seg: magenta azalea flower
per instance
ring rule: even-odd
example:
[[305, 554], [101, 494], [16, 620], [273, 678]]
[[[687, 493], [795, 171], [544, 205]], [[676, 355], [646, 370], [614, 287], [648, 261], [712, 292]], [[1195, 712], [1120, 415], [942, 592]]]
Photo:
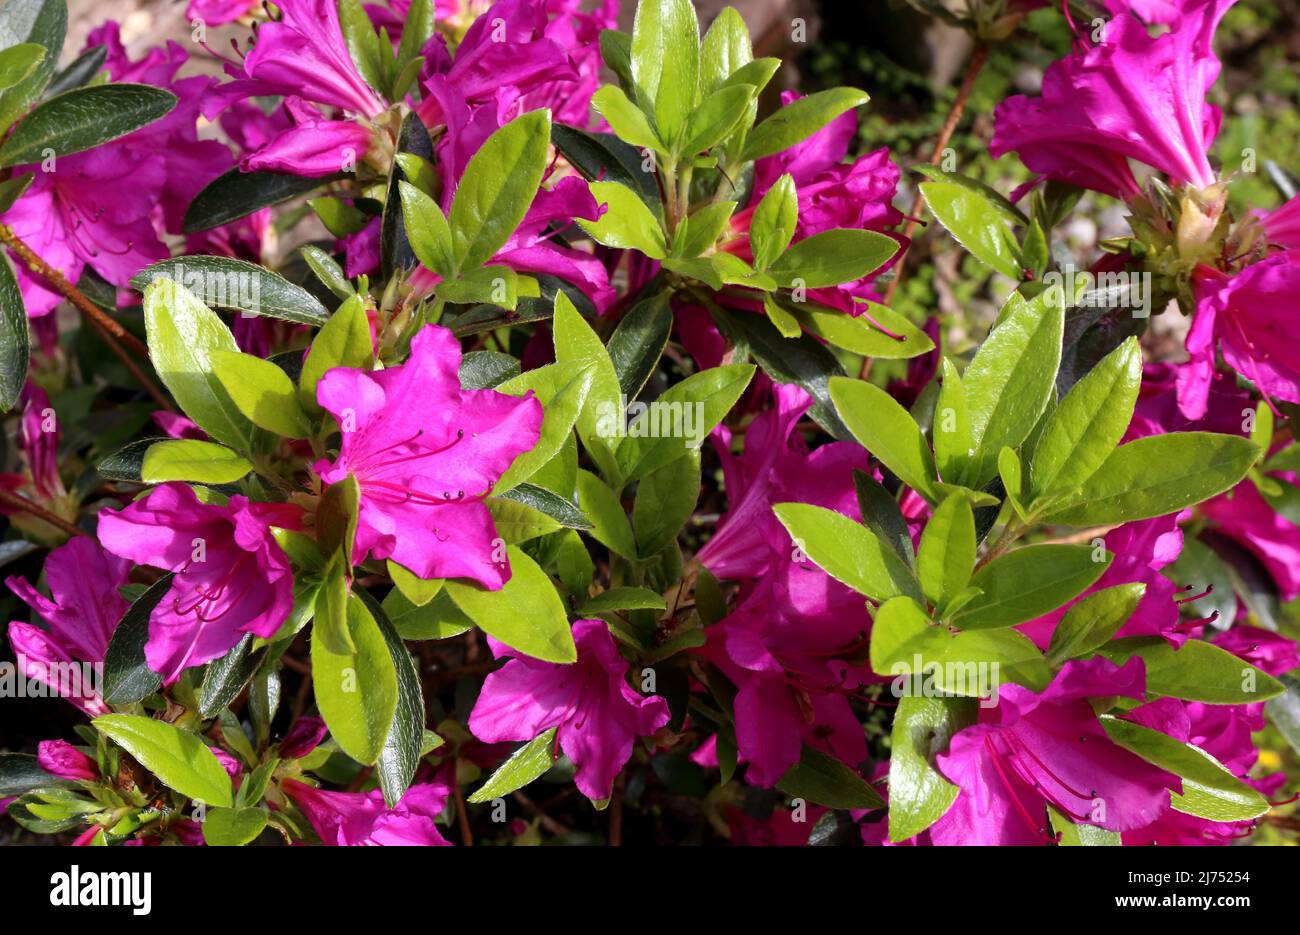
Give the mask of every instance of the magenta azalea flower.
[[1161, 573], [1162, 569], [1174, 562], [1182, 551], [1183, 533], [1178, 524], [1178, 513], [1125, 524], [1099, 536], [1115, 557], [1102, 576], [1080, 596], [1048, 614], [1017, 626], [1042, 649], [1047, 649], [1052, 634], [1065, 613], [1080, 600], [1102, 589], [1124, 584], [1141, 583], [1145, 588], [1143, 596], [1132, 616], [1116, 634], [1116, 638], [1140, 636], [1162, 636], [1178, 647], [1188, 638], [1187, 628], [1180, 621], [1177, 587]]
[[270, 526], [297, 526], [301, 510], [286, 504], [251, 502], [243, 496], [232, 496], [226, 505], [200, 502], [193, 490], [182, 483], [167, 483], [152, 490], [149, 495], [120, 510], [107, 510], [100, 513], [99, 537], [109, 551], [134, 562], [175, 572], [172, 586], [151, 615], [145, 655], [149, 668], [163, 676], [166, 685], [176, 681], [183, 670], [223, 656], [249, 632], [264, 638], [273, 636], [293, 607], [293, 581], [289, 561], [270, 533]]
[[[185, 208], [200, 189], [232, 164], [230, 152], [221, 142], [198, 140], [196, 126], [200, 104], [214, 83], [210, 77], [175, 78], [188, 56], [176, 42], [150, 51], [141, 61], [131, 62], [120, 41], [117, 23], [109, 22], [89, 36], [88, 47], [103, 45], [109, 50], [105, 65], [114, 81], [142, 82], [164, 87], [178, 96], [177, 106], [162, 119], [104, 146], [58, 158], [56, 172], [37, 165], [15, 167], [15, 173], [34, 172], [33, 182], [2, 218], [27, 245], [74, 284], [88, 266], [114, 286], [123, 287], [140, 269], [171, 255], [159, 236], [162, 230], [179, 231]], [[16, 271], [28, 312], [33, 318], [48, 314], [63, 299], [59, 293], [18, 264]]]
[[[759, 578], [765, 571], [772, 557], [772, 534], [782, 528], [772, 513], [772, 505], [794, 495], [808, 452], [802, 438], [793, 431], [813, 400], [805, 391], [794, 385], [772, 384], [773, 408], [758, 414], [746, 431], [744, 452], [738, 456], [731, 453], [731, 433], [724, 425], [714, 428], [711, 439], [721, 462], [728, 499], [728, 509], [719, 522], [716, 532], [698, 553], [699, 561], [716, 576], [733, 579]], [[866, 469], [867, 457], [861, 456], [861, 468]]]
[[1191, 360], [1178, 372], [1178, 402], [1185, 415], [1196, 420], [1205, 412], [1210, 383], [1214, 372], [1216, 344], [1226, 362], [1268, 396], [1300, 403], [1300, 345], [1290, 338], [1292, 326], [1300, 312], [1300, 251], [1286, 251], [1257, 262], [1230, 276], [1202, 266], [1194, 280], [1198, 305], [1185, 343]]
[[596, 11], [583, 14], [574, 0], [548, 3], [543, 0], [499, 0], [474, 21], [456, 47], [454, 60], [438, 37], [426, 47], [426, 62], [421, 81], [425, 94], [416, 111], [427, 126], [464, 124], [471, 113], [483, 109], [502, 113], [512, 108], [519, 112], [550, 106], [558, 121], [586, 127], [590, 120], [590, 98], [599, 85], [600, 58], [597, 40], [601, 29], [617, 26], [617, 5], [606, 2]]
[[703, 651], [738, 686], [735, 709], [738, 758], [750, 764], [746, 778], [755, 785], [773, 786], [798, 759], [804, 742], [830, 753], [855, 766], [867, 757], [865, 737], [847, 699], [873, 676], [862, 655], [870, 624], [863, 598], [813, 565], [796, 550], [789, 535], [772, 512], [774, 502], [809, 502], [859, 519], [851, 472], [868, 469], [868, 454], [853, 443], [830, 443], [809, 454], [793, 428], [811, 404], [811, 397], [797, 387], [774, 384], [775, 408], [757, 416], [747, 431], [743, 456], [730, 455], [726, 430], [715, 430], [730, 505], [713, 539], [699, 552], [699, 561], [718, 576], [756, 581], [745, 588], [739, 609], [708, 631], [709, 642]]
[[[42, 172], [39, 166], [19, 167], [16, 172], [35, 172], [34, 181], [0, 220], [52, 267], [74, 284], [88, 266], [114, 286], [124, 286], [139, 269], [170, 256], [153, 224], [152, 215], [166, 181], [166, 160], [162, 153], [146, 154], [136, 151], [125, 138], [76, 154], [60, 157], [57, 172]], [[18, 263], [15, 269], [28, 314], [34, 318], [49, 314], [62, 300], [62, 295]]]
[[358, 564], [367, 554], [399, 563], [422, 578], [470, 578], [490, 589], [499, 589], [510, 576], [488, 508], [483, 501], [516, 457], [537, 444], [543, 409], [531, 393], [519, 399], [489, 389], [462, 390], [459, 382], [460, 344], [448, 329], [427, 325], [412, 341], [410, 358], [402, 365], [369, 373], [349, 368], [333, 368], [318, 383], [319, 404], [335, 416], [344, 432], [339, 458], [314, 465], [324, 483], [336, 483], [352, 473], [360, 484], [361, 496], [354, 559]]
[[306, 756], [322, 742], [328, 731], [327, 727], [321, 718], [312, 716], [303, 716], [296, 719], [279, 745], [279, 753], [282, 759], [298, 759]]
[[670, 717], [667, 702], [659, 696], [642, 696], [626, 683], [628, 664], [619, 653], [604, 621], [580, 619], [572, 626], [578, 657], [574, 664], [556, 664], [532, 659], [494, 641], [496, 654], [513, 657], [502, 667], [488, 676], [468, 721], [472, 734], [483, 742], [529, 741], [551, 728], [556, 728], [559, 747], [576, 765], [575, 784], [592, 801], [606, 800], [611, 796], [613, 780], [631, 756], [636, 737], [651, 735], [667, 724]]
[[121, 41], [119, 24], [109, 21], [88, 35], [87, 48], [103, 45], [107, 48], [106, 67], [113, 81], [142, 83], [164, 88], [176, 95], [179, 103], [165, 116], [122, 139], [134, 159], [145, 159], [156, 154], [163, 157], [164, 177], [159, 202], [164, 230], [173, 234], [180, 233], [185, 212], [193, 198], [210, 182], [233, 165], [230, 149], [218, 141], [199, 139], [197, 130], [202, 104], [216, 85], [216, 79], [208, 76], [177, 77], [177, 72], [190, 58], [183, 47], [173, 41], [162, 47], [152, 47], [140, 61], [131, 61]]
[[210, 25], [220, 25], [234, 21], [250, 13], [261, 5], [261, 0], [190, 0], [186, 10], [186, 19], [191, 22], [198, 20]]
[[1300, 195], [1296, 195], [1274, 211], [1257, 212], [1261, 226], [1264, 230], [1269, 243], [1291, 249], [1300, 249]]
[[450, 846], [437, 829], [434, 821], [443, 811], [450, 789], [442, 782], [412, 785], [394, 808], [388, 809], [380, 789], [364, 793], [335, 792], [319, 789], [288, 778], [279, 786], [289, 799], [303, 812], [323, 843], [328, 846]]
[[99, 770], [94, 761], [66, 741], [58, 740], [47, 740], [39, 742], [37, 750], [37, 760], [43, 770], [62, 779], [78, 781], [95, 781], [99, 775]]
[[372, 117], [382, 112], [386, 105], [368, 85], [357, 70], [344, 39], [335, 0], [286, 0], [276, 4], [281, 14], [280, 20], [261, 25], [257, 32], [257, 41], [244, 60], [244, 71], [255, 87], [245, 88], [250, 94], [295, 96], [365, 117]]
[[[1273, 794], [1286, 779], [1282, 773], [1256, 780], [1246, 776], [1259, 759], [1251, 734], [1265, 728], [1263, 703], [1244, 705], [1215, 705], [1162, 698], [1132, 710], [1128, 717], [1135, 722], [1168, 735], [1181, 742], [1190, 744], [1212, 755], [1234, 774], [1266, 795]], [[1254, 826], [1254, 821], [1220, 822], [1188, 814], [1169, 808], [1149, 825], [1123, 832], [1123, 843], [1127, 846], [1165, 845], [1225, 845], [1250, 833]]]
[[[0, 474], [0, 486], [13, 491], [23, 491], [25, 495], [40, 503], [53, 506], [67, 498], [67, 492], [59, 472], [58, 453], [60, 434], [58, 421], [47, 394], [40, 386], [29, 381], [23, 388], [19, 398], [23, 406], [19, 429], [19, 439], [27, 470], [26, 474]], [[0, 511], [8, 515], [10, 511], [0, 506]]]
[[269, 171], [309, 176], [325, 176], [354, 167], [370, 148], [374, 133], [370, 128], [347, 120], [334, 120], [323, 117], [318, 109], [296, 97], [285, 99], [283, 111], [290, 119], [291, 125], [270, 142], [241, 159], [240, 167], [243, 172]]
[[254, 96], [283, 96], [292, 124], [240, 162], [243, 170], [270, 169], [311, 176], [338, 172], [363, 160], [370, 147], [373, 133], [367, 124], [327, 116], [319, 107], [327, 107], [366, 122], [384, 112], [389, 106], [365, 81], [355, 66], [344, 39], [335, 0], [284, 0], [276, 5], [281, 13], [280, 19], [259, 26], [254, 44], [241, 63], [226, 62], [226, 71], [234, 80], [222, 85], [208, 100], [203, 110], [210, 118], [235, 103]]
[[[1288, 601], [1300, 595], [1300, 528], [1272, 507], [1259, 492], [1252, 480], [1247, 479], [1232, 490], [1199, 505], [1198, 511], [1213, 523], [1217, 531], [1241, 544], [1259, 560], [1275, 583], [1282, 599]], [[1296, 477], [1292, 475], [1285, 478], [1287, 483], [1295, 483]]]
[[1272, 676], [1282, 675], [1300, 667], [1300, 648], [1296, 641], [1276, 632], [1252, 626], [1238, 625], [1216, 635], [1213, 642], [1221, 648], [1236, 655]]
[[1052, 842], [1045, 806], [1050, 803], [1073, 821], [1118, 832], [1147, 826], [1169, 808], [1170, 790], [1181, 791], [1181, 780], [1110, 741], [1088, 699], [1116, 696], [1141, 699], [1146, 679], [1142, 661], [1135, 657], [1121, 667], [1099, 656], [1088, 661], [1068, 661], [1041, 695], [1019, 685], [1000, 685], [998, 705], [980, 708], [979, 722], [954, 734], [947, 752], [936, 757], [940, 772], [961, 790], [950, 808], [928, 831], [937, 845], [1042, 845]]
[[[811, 136], [785, 151], [755, 161], [754, 191], [747, 207], [732, 217], [729, 227], [737, 237], [722, 247], [748, 261], [753, 260], [747, 232], [755, 209], [766, 193], [783, 174], [789, 173], [796, 186], [798, 217], [793, 243], [834, 228], [863, 229], [892, 235], [903, 245], [906, 241], [890, 229], [904, 221], [901, 213], [892, 203], [901, 173], [884, 147], [865, 154], [850, 163], [843, 163], [857, 134], [857, 117], [851, 109]], [[891, 266], [901, 251], [879, 269], [858, 280], [827, 289], [810, 290], [809, 297], [816, 302], [857, 315], [862, 307], [852, 299], [880, 299], [871, 286], [875, 278]], [[802, 96], [794, 92], [782, 92], [782, 104], [787, 107]]]
[[1046, 69], [1041, 97], [1012, 96], [998, 105], [990, 152], [996, 157], [1015, 150], [1028, 168], [1044, 176], [1125, 199], [1140, 192], [1128, 164], [1129, 158], [1160, 170], [1175, 184], [1206, 188], [1217, 181], [1206, 154], [1218, 131], [1222, 114], [1204, 100], [1221, 67], [1211, 48], [1212, 36], [1222, 15], [1234, 0], [1186, 0], [1170, 30], [1153, 38], [1139, 14], [1163, 16], [1145, 3], [1137, 13], [1121, 9], [1105, 26], [1099, 43], [1083, 49]]
[[117, 590], [126, 583], [131, 564], [104, 551], [88, 538], [78, 537], [52, 551], [45, 561], [45, 575], [51, 596], [47, 598], [21, 578], [9, 577], [5, 584], [45, 622], [45, 629], [23, 622], [11, 622], [7, 632], [24, 677], [44, 683], [94, 717], [109, 711], [97, 693], [96, 687], [79, 678], [76, 685], [61, 675], [71, 663], [102, 663], [113, 631], [130, 605]]

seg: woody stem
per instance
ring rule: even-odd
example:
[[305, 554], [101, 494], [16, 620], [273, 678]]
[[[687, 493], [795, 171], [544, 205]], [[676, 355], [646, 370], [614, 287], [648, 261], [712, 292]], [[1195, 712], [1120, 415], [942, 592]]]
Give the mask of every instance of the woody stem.
[[148, 359], [148, 349], [142, 342], [96, 306], [59, 271], [48, 264], [6, 225], [0, 225], [0, 240], [29, 270], [48, 282], [60, 293], [88, 320], [122, 364], [150, 395], [160, 407], [170, 412], [176, 411], [168, 399], [139, 366], [138, 359]]
[[71, 536], [77, 536], [90, 537], [89, 533], [30, 500], [22, 496], [0, 488], [0, 503], [13, 510], [24, 512], [37, 518]]
[[[939, 164], [964, 111], [977, 79], [988, 57], [988, 46], [979, 41], [975, 46], [968, 62], [963, 80], [938, 136], [929, 161], [932, 166]], [[925, 205], [925, 195], [919, 190], [910, 211], [910, 215], [902, 232], [909, 244]], [[907, 247], [905, 246], [896, 264], [896, 275], [887, 288], [884, 305], [890, 306], [903, 276], [903, 268]]]

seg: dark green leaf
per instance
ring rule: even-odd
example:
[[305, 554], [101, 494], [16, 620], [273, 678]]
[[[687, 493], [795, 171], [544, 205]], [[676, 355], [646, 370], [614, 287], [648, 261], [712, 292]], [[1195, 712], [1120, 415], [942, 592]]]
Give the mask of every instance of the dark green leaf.
[[199, 713], [202, 718], [212, 718], [230, 704], [253, 676], [265, 657], [265, 650], [255, 652], [252, 648], [252, 634], [245, 634], [236, 646], [224, 656], [209, 663], [206, 668], [199, 692]]
[[52, 154], [61, 156], [81, 152], [125, 135], [163, 117], [175, 107], [177, 99], [171, 92], [146, 85], [128, 84], [107, 84], [74, 89], [44, 101], [18, 122], [0, 149], [0, 165], [7, 166], [40, 161]]
[[607, 350], [617, 375], [622, 394], [627, 400], [634, 400], [657, 366], [670, 335], [673, 321], [667, 293], [660, 293], [634, 305], [622, 318], [609, 340]]
[[[407, 179], [401, 164], [395, 162], [391, 171], [381, 223], [380, 246], [381, 266], [385, 276], [391, 277], [396, 270], [412, 269], [417, 264], [417, 256], [412, 247], [404, 221], [405, 199], [399, 187]], [[430, 161], [433, 157], [433, 145], [427, 129], [413, 110], [403, 119], [397, 145], [397, 152], [414, 155]], [[476, 173], [470, 185], [478, 184], [477, 169]], [[444, 275], [452, 274], [448, 271], [436, 270]], [[466, 169], [466, 179], [472, 165]], [[484, 256], [476, 265], [488, 258]]]
[[237, 167], [216, 178], [197, 194], [187, 209], [182, 228], [184, 233], [193, 233], [210, 229], [238, 220], [262, 208], [272, 206], [312, 191], [326, 184], [346, 177], [345, 172], [314, 178], [285, 173], [264, 171], [244, 172]]
[[230, 309], [253, 315], [262, 315], [302, 324], [319, 326], [328, 319], [329, 313], [320, 302], [305, 289], [258, 265], [234, 258], [217, 256], [184, 256], [155, 263], [131, 278], [130, 287], [142, 293], [155, 279], [164, 278], [179, 283], [209, 307]]
[[644, 165], [645, 160], [640, 151], [612, 135], [603, 133], [591, 133], [561, 124], [553, 124], [551, 131], [552, 141], [558, 151], [589, 181], [607, 181], [620, 183], [632, 190], [653, 210], [660, 210], [660, 197], [652, 166], [648, 170]]
[[853, 770], [834, 757], [813, 748], [805, 746], [799, 763], [789, 769], [777, 784], [777, 788], [789, 795], [831, 808], [844, 809], [882, 809], [885, 803], [878, 793]]
[[161, 676], [149, 669], [145, 659], [144, 648], [148, 638], [149, 619], [153, 611], [171, 589], [173, 575], [169, 574], [160, 579], [135, 601], [118, 623], [110, 639], [104, 661], [103, 694], [105, 702], [115, 706], [135, 704], [161, 687]]
[[13, 753], [0, 753], [0, 797], [18, 796], [34, 789], [49, 788], [65, 784], [66, 780], [61, 779], [47, 772], [40, 766], [36, 756], [27, 754]]
[[1207, 499], [1236, 485], [1257, 458], [1259, 449], [1246, 438], [1200, 432], [1177, 432], [1137, 439], [1116, 449], [1075, 495], [1051, 511], [1045, 520], [1052, 523], [1074, 525], [1114, 524], [1165, 515]]
[[971, 580], [971, 586], [984, 592], [965, 606], [954, 618], [954, 624], [965, 630], [1012, 626], [1045, 614], [1063, 605], [1083, 592], [1103, 574], [1113, 557], [1108, 551], [1104, 561], [1094, 561], [1091, 545], [1040, 544], [1023, 547], [994, 560], [979, 570]]
[[870, 474], [855, 469], [853, 474], [858, 503], [864, 524], [879, 539], [892, 547], [910, 568], [915, 562], [915, 554], [910, 532], [897, 500], [878, 482]]
[[413, 661], [396, 629], [381, 606], [361, 588], [357, 593], [370, 612], [389, 650], [397, 677], [397, 702], [392, 723], [376, 765], [376, 772], [386, 801], [390, 808], [395, 806], [412, 782], [419, 763], [425, 720], [425, 712], [420, 683]]
[[16, 404], [26, 381], [28, 371], [30, 339], [26, 309], [16, 278], [7, 258], [0, 258], [0, 412], [7, 412]]

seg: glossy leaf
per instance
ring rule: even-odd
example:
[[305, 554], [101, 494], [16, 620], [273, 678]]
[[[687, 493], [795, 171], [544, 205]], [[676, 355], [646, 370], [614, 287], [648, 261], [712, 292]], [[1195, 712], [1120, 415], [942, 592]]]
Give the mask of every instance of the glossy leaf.
[[903, 482], [933, 502], [937, 499], [935, 480], [936, 469], [930, 448], [912, 416], [882, 389], [866, 382], [844, 378], [832, 378], [830, 382], [830, 393], [839, 415], [857, 440]]
[[41, 103], [18, 122], [0, 148], [0, 167], [43, 161], [51, 153], [60, 156], [81, 152], [123, 136], [162, 118], [176, 106], [177, 97], [167, 90], [140, 84], [115, 83], [78, 88], [65, 92]]
[[291, 438], [306, 438], [311, 430], [299, 401], [298, 390], [285, 372], [273, 363], [251, 355], [218, 350], [212, 356], [213, 369], [223, 388], [244, 416], [255, 425], [281, 436]]
[[221, 764], [200, 738], [168, 723], [137, 715], [113, 714], [95, 718], [92, 723], [97, 730], [109, 737], [166, 785], [185, 796], [213, 806], [228, 807], [233, 803], [231, 779]]
[[1053, 630], [1049, 647], [1049, 657], [1057, 662], [1086, 655], [1109, 641], [1129, 620], [1145, 593], [1145, 584], [1131, 583], [1106, 588], [1084, 597], [1068, 610]]
[[897, 241], [873, 231], [850, 229], [831, 229], [810, 236], [795, 243], [773, 261], [767, 271], [781, 287], [801, 285], [807, 288], [819, 288], [849, 282], [860, 278], [883, 266], [899, 249]]
[[965, 630], [1012, 626], [1045, 614], [1063, 605], [1084, 591], [1103, 574], [1114, 556], [1107, 552], [1104, 561], [1094, 561], [1091, 545], [1040, 544], [1022, 547], [994, 560], [975, 573], [970, 584], [983, 592], [963, 608], [954, 618], [954, 624]]
[[973, 514], [967, 497], [959, 493], [948, 496], [936, 507], [923, 532], [917, 556], [917, 573], [923, 592], [932, 605], [941, 610], [968, 586], [975, 560], [976, 544]]
[[220, 351], [238, 352], [235, 339], [222, 320], [183, 287], [170, 280], [158, 278], [147, 288], [144, 297], [144, 313], [151, 360], [160, 377], [187, 415], [214, 439], [242, 451], [251, 450], [254, 427], [233, 402], [213, 372], [216, 353]]
[[1246, 438], [1202, 432], [1175, 432], [1137, 439], [1118, 447], [1072, 497], [1052, 510], [1044, 521], [1072, 525], [1114, 524], [1170, 514], [1211, 497], [1236, 485], [1256, 459], [1260, 450]]
[[815, 93], [799, 99], [779, 109], [751, 131], [746, 141], [742, 161], [750, 161], [788, 149], [811, 136], [844, 112], [867, 102], [869, 96], [860, 90], [841, 87]]
[[1143, 659], [1147, 691], [1178, 698], [1214, 704], [1245, 704], [1264, 701], [1282, 694], [1286, 690], [1282, 684], [1266, 673], [1224, 650], [1203, 640], [1190, 640], [1177, 650], [1158, 637], [1132, 637], [1111, 642], [1099, 648], [1098, 652], [1120, 665], [1136, 655]]
[[1172, 795], [1173, 809], [1217, 822], [1245, 821], [1256, 818], [1268, 811], [1268, 803], [1260, 793], [1237, 778], [1211, 755], [1194, 746], [1184, 744], [1165, 734], [1119, 718], [1104, 716], [1101, 720], [1106, 732], [1114, 742], [1159, 767], [1183, 778], [1183, 791]]
[[867, 529], [840, 513], [810, 504], [784, 503], [773, 506], [774, 512], [790, 534], [796, 545], [810, 560], [840, 582], [876, 601], [884, 601], [899, 595], [920, 596], [919, 588], [910, 571], [895, 551], [883, 543]]
[[998, 455], [1003, 447], [1017, 448], [1031, 432], [1052, 395], [1060, 361], [1064, 311], [1060, 290], [1048, 290], [1033, 300], [1025, 300], [1013, 292], [992, 331], [961, 378], [976, 454], [966, 476], [967, 486], [980, 489], [995, 475]]
[[13, 271], [7, 258], [0, 258], [0, 412], [6, 412], [16, 405], [27, 378], [30, 352], [30, 339], [27, 314], [22, 295]]
[[271, 317], [302, 324], [319, 326], [328, 319], [329, 313], [319, 301], [305, 289], [258, 265], [230, 257], [200, 255], [179, 257], [153, 264], [132, 277], [130, 287], [142, 293], [156, 279], [164, 278], [178, 282], [209, 307], [232, 309], [246, 314]]
[[192, 439], [177, 439], [157, 442], [146, 451], [142, 465], [141, 478], [145, 483], [156, 484], [172, 481], [186, 481], [208, 485], [234, 483], [254, 469], [252, 463], [231, 449], [215, 443]]
[[623, 249], [634, 249], [654, 259], [662, 259], [667, 256], [667, 246], [661, 226], [643, 200], [631, 189], [619, 182], [601, 182], [590, 183], [591, 193], [597, 202], [605, 206], [604, 214], [596, 222], [576, 218], [576, 223], [596, 241], [607, 246]]
[[926, 830], [948, 810], [960, 790], [942, 776], [934, 766], [934, 756], [945, 751], [953, 734], [976, 720], [975, 703], [965, 699], [906, 696], [899, 700], [892, 727], [889, 766], [889, 837], [892, 842], [902, 842]]
[[468, 797], [467, 801], [474, 804], [492, 801], [524, 787], [547, 772], [554, 763], [555, 736], [558, 728], [551, 728], [517, 749], [491, 776], [481, 787]]
[[805, 746], [800, 761], [792, 767], [777, 784], [778, 789], [788, 795], [831, 808], [844, 809], [875, 809], [885, 807], [881, 796], [853, 770], [831, 755]]
[[458, 184], [449, 214], [453, 248], [458, 270], [479, 267], [495, 254], [520, 224], [538, 189], [546, 165], [550, 136], [550, 118], [548, 110], [535, 110], [524, 114], [494, 132], [479, 148], [469, 162]]
[[347, 598], [345, 615], [347, 630], [355, 650], [351, 652], [333, 652], [315, 632], [311, 644], [313, 684], [317, 704], [333, 738], [342, 750], [362, 764], [374, 764], [378, 760], [392, 725], [398, 698], [397, 669], [386, 641], [375, 619], [361, 599], [353, 595]]
[[1035, 447], [1030, 469], [1031, 488], [1035, 494], [1070, 490], [1086, 482], [1106, 460], [1118, 444], [1130, 422], [1142, 378], [1142, 354], [1136, 338], [1130, 338], [1071, 388], [1051, 415]]
[[507, 546], [511, 576], [501, 590], [488, 591], [472, 583], [449, 579], [445, 590], [459, 608], [483, 630], [520, 652], [545, 661], [563, 663], [576, 661], [576, 650], [563, 604], [551, 581], [535, 561], [515, 546]]

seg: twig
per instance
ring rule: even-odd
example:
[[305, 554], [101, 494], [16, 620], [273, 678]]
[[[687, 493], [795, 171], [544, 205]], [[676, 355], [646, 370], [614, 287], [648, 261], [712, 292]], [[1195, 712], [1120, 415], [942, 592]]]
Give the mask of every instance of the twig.
[[[453, 778], [452, 784], [456, 806], [457, 819], [462, 845], [467, 846], [473, 846], [473, 834], [469, 823], [466, 804], [460, 783]], [[453, 777], [458, 773], [459, 759], [453, 761]]]
[[608, 842], [610, 847], [618, 847], [622, 846], [623, 826], [623, 810], [624, 780], [621, 773], [617, 778], [613, 787], [609, 811], [609, 833]]
[[[968, 62], [964, 78], [938, 136], [929, 161], [930, 165], [938, 165], [960, 120], [978, 77], [988, 57], [988, 46], [979, 41], [975, 46]], [[902, 232], [909, 245], [925, 205], [924, 194], [918, 189], [907, 223]], [[890, 306], [903, 277], [904, 263], [908, 247], [904, 245], [903, 252], [896, 264], [896, 274], [887, 289], [884, 304]]]
[[147, 346], [100, 309], [62, 274], [39, 256], [6, 225], [0, 225], [0, 239], [28, 269], [48, 282], [77, 308], [101, 336], [109, 348], [160, 407], [170, 412], [176, 412], [174, 406], [139, 366], [137, 359], [148, 359]]
[[44, 521], [71, 536], [91, 537], [89, 533], [53, 513], [23, 496], [11, 492], [0, 488], [0, 502], [11, 509], [27, 513]]
[[543, 809], [535, 803], [524, 793], [520, 791], [514, 791], [511, 796], [518, 802], [530, 813], [538, 817], [542, 825], [551, 833], [558, 836], [570, 834], [572, 829], [547, 815]]

